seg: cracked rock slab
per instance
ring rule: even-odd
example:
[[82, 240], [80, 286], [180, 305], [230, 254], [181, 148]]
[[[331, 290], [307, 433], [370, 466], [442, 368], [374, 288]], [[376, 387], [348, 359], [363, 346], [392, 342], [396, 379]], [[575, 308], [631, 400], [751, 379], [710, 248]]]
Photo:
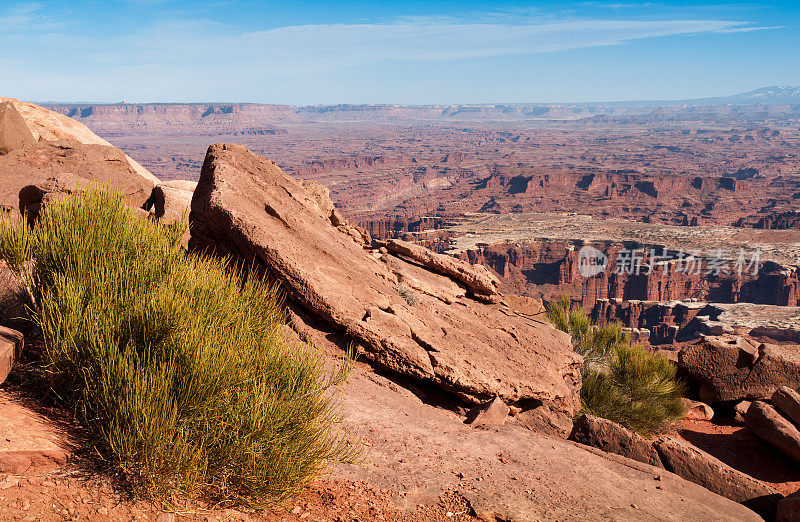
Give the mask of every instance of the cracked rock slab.
[[[476, 404], [496, 396], [509, 403], [533, 399], [552, 405], [557, 410], [572, 413], [578, 405], [577, 392], [580, 386], [580, 357], [573, 353], [569, 336], [544, 323], [518, 314], [502, 303], [483, 303], [469, 297], [471, 267], [454, 259], [456, 275], [443, 275], [440, 271], [386, 252], [370, 251], [356, 227], [347, 223], [320, 191], [285, 174], [275, 163], [238, 145], [220, 144], [210, 146], [191, 205], [192, 235], [189, 248], [229, 255], [257, 267], [280, 284], [290, 303], [353, 339], [367, 358], [396, 373], [429, 382]], [[414, 246], [412, 258], [427, 258], [434, 253]], [[433, 258], [439, 266], [447, 265], [447, 259]]]

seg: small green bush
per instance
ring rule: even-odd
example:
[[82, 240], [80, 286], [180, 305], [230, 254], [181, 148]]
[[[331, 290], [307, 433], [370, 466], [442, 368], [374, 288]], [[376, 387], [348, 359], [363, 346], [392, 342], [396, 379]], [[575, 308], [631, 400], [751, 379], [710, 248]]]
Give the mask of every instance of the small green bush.
[[608, 369], [593, 368], [584, 373], [581, 397], [582, 412], [611, 420], [642, 434], [648, 435], [658, 431], [669, 423], [681, 419], [686, 412], [682, 397], [685, 387], [676, 377], [676, 366], [663, 355], [653, 352], [641, 345], [619, 345], [608, 361]]
[[546, 312], [548, 317], [555, 327], [570, 334], [574, 350], [584, 358], [584, 371], [597, 366], [605, 366], [608, 358], [618, 346], [631, 343], [619, 323], [607, 323], [599, 326], [593, 325], [588, 315], [582, 308], [573, 307], [570, 299], [565, 296], [558, 301], [552, 303], [547, 307]]
[[547, 315], [555, 327], [570, 334], [574, 350], [584, 358], [582, 369], [583, 384], [580, 392], [582, 413], [595, 415], [618, 423], [642, 434], [650, 434], [683, 417], [685, 410], [682, 398], [685, 387], [676, 377], [676, 366], [661, 354], [653, 352], [641, 345], [632, 344], [620, 323], [608, 323], [599, 326], [593, 325], [585, 311], [580, 308], [573, 308], [570, 298], [564, 297], [547, 307]]
[[41, 328], [44, 340], [43, 364], [50, 373], [52, 389], [98, 437], [97, 450], [121, 470], [137, 490], [160, 499], [176, 493], [250, 503], [278, 502], [301, 491], [331, 461], [351, 459], [355, 451], [335, 429], [337, 419], [335, 397], [329, 388], [347, 376], [349, 357], [333, 375], [324, 372], [322, 355], [311, 348], [292, 343], [284, 333], [285, 313], [275, 288], [254, 277], [246, 277], [219, 260], [186, 255], [179, 244], [187, 223], [167, 225], [139, 218], [127, 208], [120, 193], [94, 189], [47, 205], [32, 230], [20, 220], [0, 219], [0, 252], [29, 291], [33, 318]]

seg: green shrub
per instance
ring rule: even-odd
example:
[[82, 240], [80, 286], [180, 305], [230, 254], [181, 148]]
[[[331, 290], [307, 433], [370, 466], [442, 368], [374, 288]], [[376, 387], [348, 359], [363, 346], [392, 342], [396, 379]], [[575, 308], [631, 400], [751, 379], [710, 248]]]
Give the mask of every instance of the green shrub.
[[300, 491], [331, 461], [353, 458], [354, 450], [335, 429], [337, 419], [334, 395], [329, 388], [345, 378], [351, 360], [347, 358], [334, 374], [324, 373], [322, 355], [309, 347], [293, 344], [284, 333], [284, 310], [275, 288], [254, 277], [247, 278], [220, 260], [186, 255], [179, 244], [187, 223], [166, 225], [137, 217], [125, 205], [121, 194], [96, 189], [48, 204], [31, 231], [21, 222], [4, 218], [0, 224], [0, 253], [28, 288], [33, 316], [44, 336], [43, 363], [51, 375], [52, 389], [97, 436], [97, 450], [121, 470], [139, 492], [162, 498], [174, 493], [251, 503], [276, 502]]
[[608, 369], [593, 368], [584, 373], [581, 394], [582, 412], [611, 420], [642, 434], [648, 435], [660, 430], [667, 424], [680, 419], [685, 413], [685, 407], [682, 400], [684, 385], [676, 379], [676, 366], [663, 355], [651, 351], [642, 345], [634, 344], [626, 346], [619, 346], [608, 360]]
[[582, 369], [581, 412], [594, 415], [611, 420], [642, 434], [650, 434], [683, 417], [685, 410], [682, 399], [685, 386], [676, 378], [676, 366], [665, 357], [637, 344], [632, 344], [628, 335], [624, 332], [620, 323], [608, 323], [599, 326], [593, 325], [585, 311], [580, 308], [573, 308], [570, 298], [564, 297], [547, 307], [547, 315], [555, 327], [570, 334], [574, 350], [584, 358]]
[[570, 334], [574, 350], [584, 358], [584, 371], [597, 366], [605, 366], [608, 358], [617, 347], [630, 343], [629, 338], [624, 332], [620, 323], [607, 323], [599, 326], [593, 325], [588, 315], [582, 308], [573, 307], [570, 299], [564, 295], [559, 301], [551, 303], [546, 310], [548, 317], [555, 327]]

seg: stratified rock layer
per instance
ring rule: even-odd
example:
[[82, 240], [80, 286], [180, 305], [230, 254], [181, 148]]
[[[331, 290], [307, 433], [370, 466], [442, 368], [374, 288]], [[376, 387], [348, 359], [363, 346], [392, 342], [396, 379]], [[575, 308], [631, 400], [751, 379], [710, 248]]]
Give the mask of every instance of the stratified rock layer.
[[[190, 219], [192, 226], [191, 248], [233, 255], [247, 263], [254, 263], [280, 283], [291, 303], [358, 342], [366, 358], [397, 373], [436, 384], [474, 403], [497, 396], [508, 402], [531, 400], [549, 404], [563, 412], [573, 412], [577, 405], [580, 357], [573, 353], [569, 337], [543, 321], [523, 317], [504, 304], [487, 304], [468, 298], [457, 281], [391, 254], [365, 250], [362, 234], [302, 183], [283, 173], [275, 163], [236, 145], [220, 144], [210, 146], [192, 202]], [[400, 281], [416, 281], [417, 285], [412, 291]]]

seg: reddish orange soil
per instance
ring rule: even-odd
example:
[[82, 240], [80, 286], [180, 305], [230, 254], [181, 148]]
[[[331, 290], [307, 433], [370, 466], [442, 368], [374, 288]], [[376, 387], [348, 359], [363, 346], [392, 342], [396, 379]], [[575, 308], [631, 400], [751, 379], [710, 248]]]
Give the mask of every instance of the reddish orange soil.
[[169, 515], [173, 512], [175, 520], [219, 522], [226, 521], [335, 521], [378, 520], [408, 522], [419, 520], [442, 521], [473, 520], [470, 508], [461, 496], [451, 494], [443, 496], [438, 505], [406, 511], [401, 511], [393, 506], [390, 494], [370, 487], [363, 483], [334, 480], [321, 480], [302, 497], [282, 508], [260, 512], [221, 508], [206, 508], [195, 505], [168, 509], [142, 501], [136, 501], [122, 496], [101, 479], [68, 472], [50, 475], [24, 476], [0, 475], [0, 520], [59, 521], [80, 521], [109, 520], [113, 521], [148, 520], [167, 522], [172, 519]]
[[718, 422], [683, 420], [678, 427], [678, 432], [681, 437], [734, 468], [747, 474], [773, 487], [782, 494], [787, 495], [800, 490], [800, 467], [778, 452], [760, 441], [742, 426], [733, 425], [723, 419]]

